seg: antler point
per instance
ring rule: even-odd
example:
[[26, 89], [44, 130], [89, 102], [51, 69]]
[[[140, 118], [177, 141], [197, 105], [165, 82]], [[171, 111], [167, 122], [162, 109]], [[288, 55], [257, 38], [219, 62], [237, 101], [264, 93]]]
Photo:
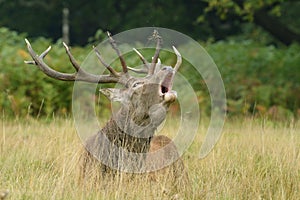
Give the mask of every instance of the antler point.
[[25, 43], [26, 41], [27, 46], [31, 46], [30, 43], [26, 37], [25, 39]]
[[24, 61], [25, 64], [30, 64], [35, 65], [36, 64], [35, 61]]
[[172, 46], [173, 49], [176, 55], [181, 56], [181, 55], [178, 50], [177, 50], [175, 46]]
[[69, 49], [68, 45], [64, 42], [62, 42], [65, 49], [68, 50], [69, 50]]

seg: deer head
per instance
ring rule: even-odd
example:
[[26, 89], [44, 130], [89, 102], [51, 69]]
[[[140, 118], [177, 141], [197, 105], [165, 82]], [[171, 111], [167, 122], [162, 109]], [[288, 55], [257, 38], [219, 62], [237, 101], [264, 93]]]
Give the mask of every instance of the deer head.
[[[159, 58], [159, 55], [161, 43], [161, 38], [155, 30], [153, 36], [156, 40], [156, 50], [151, 62], [150, 64], [137, 49], [133, 49], [137, 54], [143, 63], [143, 69], [137, 69], [128, 67], [117, 46], [115, 41], [109, 33], [108, 34], [110, 44], [117, 54], [122, 67], [122, 72], [117, 72], [109, 65], [104, 61], [98, 49], [94, 47], [94, 50], [99, 60], [107, 69], [111, 73], [103, 75], [95, 75], [88, 72], [81, 68], [71, 53], [69, 48], [64, 42], [63, 44], [71, 63], [76, 71], [72, 74], [59, 72], [49, 67], [44, 61], [44, 57], [48, 54], [51, 49], [51, 46], [39, 55], [36, 54], [28, 40], [25, 39], [28, 50], [33, 60], [31, 61], [25, 61], [25, 63], [35, 65], [48, 76], [63, 81], [81, 81], [100, 84], [105, 83], [118, 83], [124, 86], [121, 88], [109, 88], [101, 89], [100, 92], [101, 92], [112, 101], [119, 101], [122, 105], [120, 110], [116, 115], [118, 126], [127, 133], [132, 134], [140, 134], [139, 137], [144, 137], [139, 127], [144, 127], [149, 125], [155, 129], [162, 121], [165, 117], [166, 110], [171, 103], [175, 101], [177, 96], [175, 91], [172, 90], [172, 85], [175, 72], [176, 72], [181, 64], [181, 55], [173, 45], [173, 49], [177, 57], [177, 62], [174, 68], [170, 66], [163, 66]], [[141, 78], [131, 76], [128, 72], [128, 70], [138, 73], [142, 73], [146, 75]]]

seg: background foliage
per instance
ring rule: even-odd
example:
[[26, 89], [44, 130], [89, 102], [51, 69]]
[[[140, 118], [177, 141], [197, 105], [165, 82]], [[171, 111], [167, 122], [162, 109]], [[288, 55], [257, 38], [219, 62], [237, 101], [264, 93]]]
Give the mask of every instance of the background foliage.
[[[280, 119], [299, 115], [300, 99], [300, 46], [296, 43], [287, 47], [276, 48], [274, 45], [264, 45], [254, 40], [236, 37], [233, 39], [229, 39], [211, 43], [207, 42], [202, 44], [212, 57], [219, 68], [225, 85], [228, 99], [228, 115], [250, 114], [266, 115]], [[30, 59], [29, 55], [26, 50], [24, 39], [27, 34], [19, 34], [6, 28], [0, 28], [0, 64], [1, 68], [0, 75], [0, 89], [1, 93], [0, 98], [0, 108], [6, 116], [34, 116], [34, 117], [69, 114], [71, 110], [72, 87], [72, 83], [57, 81], [47, 77], [34, 66], [24, 64], [24, 60]], [[52, 45], [53, 49], [46, 58], [46, 62], [51, 66], [55, 66], [55, 69], [65, 72], [70, 72], [73, 70], [70, 65], [60, 40], [55, 43], [48, 39], [42, 38], [38, 38], [31, 43], [37, 52], [42, 52], [47, 46]], [[205, 92], [206, 88], [204, 84], [199, 80], [195, 79], [192, 83], [194, 88], [198, 90], [197, 94], [202, 108], [209, 107], [210, 100], [209, 95]], [[82, 62], [87, 54], [92, 50], [91, 45], [84, 47], [73, 47], [72, 52], [77, 59]], [[193, 71], [187, 71], [187, 76], [193, 76]], [[105, 105], [99, 109], [106, 109]], [[262, 36], [260, 40], [264, 40]]]
[[206, 40], [209, 39], [219, 40], [224, 39], [229, 36], [245, 33], [245, 27], [250, 23], [264, 28], [280, 41], [289, 44], [293, 41], [300, 41], [300, 19], [299, 14], [300, 2], [296, 0], [202, 0], [149, 0], [145, 1], [133, 0], [120, 1], [114, 0], [100, 0], [87, 2], [80, 0], [54, 0], [50, 1], [30, 0], [0, 0], [0, 26], [7, 26], [14, 30], [28, 33], [30, 37], [42, 37], [57, 39], [61, 38], [62, 16], [62, 12], [63, 8], [69, 8], [70, 38], [72, 44], [86, 45], [89, 37], [92, 37], [98, 29], [115, 33], [138, 27], [153, 26], [169, 28], [179, 31], [196, 39]]

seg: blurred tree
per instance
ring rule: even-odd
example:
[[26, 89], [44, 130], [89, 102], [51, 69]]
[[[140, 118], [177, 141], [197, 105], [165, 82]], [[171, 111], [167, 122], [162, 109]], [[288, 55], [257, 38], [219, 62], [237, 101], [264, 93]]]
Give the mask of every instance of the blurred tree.
[[298, 17], [293, 20], [293, 19], [285, 17], [281, 18], [282, 14], [286, 15], [291, 12], [290, 16], [299, 16], [300, 1], [291, 0], [267, 0], [269, 1], [261, 0], [204, 0], [208, 3], [208, 7], [206, 8], [206, 12], [213, 11], [219, 15], [221, 19], [225, 19], [229, 16], [236, 15], [240, 17], [245, 20], [252, 21], [256, 24], [262, 27], [281, 42], [287, 45], [291, 44], [293, 41], [300, 42], [300, 30], [295, 31], [292, 27], [288, 25], [287, 21], [292, 21], [297, 20], [297, 25], [299, 25]]
[[113, 0], [108, 1], [104, 0], [94, 0], [90, 1], [74, 0], [53, 0], [48, 2], [35, 0], [2, 0], [0, 3], [0, 26], [7, 26], [12, 29], [22, 32], [27, 32], [30, 37], [42, 36], [52, 38], [55, 40], [62, 37], [62, 9], [67, 7], [70, 11], [69, 19], [70, 25], [70, 39], [72, 44], [86, 44], [89, 38], [95, 34], [99, 29], [116, 33], [133, 28], [148, 26], [159, 26], [174, 29], [190, 36], [196, 39], [206, 40], [210, 38], [218, 40], [223, 39], [229, 36], [243, 34], [243, 26], [248, 23], [254, 23], [263, 27], [276, 38], [285, 44], [289, 44], [293, 41], [299, 41], [299, 27], [299, 17], [300, 2], [293, 0], [270, 0], [266, 1], [260, 0], [207, 0], [203, 1], [197, 0], [150, 0], [146, 1], [132, 0], [121, 1]]
[[6, 26], [12, 29], [16, 30], [20, 32], [25, 32], [29, 33], [32, 37], [42, 36], [47, 37], [56, 38], [60, 37], [61, 33], [61, 13], [57, 12], [60, 8], [60, 1], [56, 0], [52, 0], [48, 2], [44, 1], [32, 0], [2, 0], [0, 3], [0, 26]]
[[192, 0], [187, 2], [182, 0], [150, 0], [146, 1], [130, 0], [120, 2], [115, 0], [107, 1], [101, 0], [88, 2], [80, 0], [53, 1], [46, 3], [40, 1], [32, 0], [25, 1], [19, 0], [4, 0], [0, 2], [0, 26], [7, 26], [20, 32], [27, 32], [32, 37], [41, 36], [50, 37], [56, 40], [61, 37], [62, 11], [64, 7], [69, 8], [70, 12], [69, 20], [70, 22], [70, 36], [71, 42], [79, 44], [85, 44], [91, 36], [95, 34], [98, 29], [107, 30], [115, 33], [137, 27], [152, 26], [159, 26], [174, 29], [196, 38], [205, 40], [211, 36], [221, 40], [225, 35], [236, 33], [239, 28], [234, 21], [223, 22], [214, 14], [209, 14], [209, 19], [203, 23], [199, 24], [196, 20], [200, 14], [204, 14], [204, 10], [208, 4], [198, 0]]

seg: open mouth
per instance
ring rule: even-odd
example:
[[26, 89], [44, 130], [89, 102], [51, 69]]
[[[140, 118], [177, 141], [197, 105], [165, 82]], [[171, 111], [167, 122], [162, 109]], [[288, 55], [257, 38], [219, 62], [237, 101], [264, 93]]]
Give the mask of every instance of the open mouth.
[[161, 86], [161, 90], [162, 94], [164, 94], [168, 92], [169, 90], [169, 88], [164, 86]]
[[169, 92], [170, 90], [171, 92], [173, 77], [173, 73], [168, 73], [164, 78], [161, 84], [160, 91], [162, 95], [163, 95]]

